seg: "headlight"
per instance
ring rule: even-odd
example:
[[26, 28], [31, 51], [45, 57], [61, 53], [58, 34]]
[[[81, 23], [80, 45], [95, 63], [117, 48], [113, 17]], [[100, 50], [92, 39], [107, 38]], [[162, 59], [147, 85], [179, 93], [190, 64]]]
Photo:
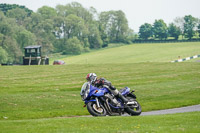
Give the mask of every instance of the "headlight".
[[89, 87], [87, 87], [84, 94], [82, 98], [82, 100], [85, 100], [87, 98], [90, 91]]

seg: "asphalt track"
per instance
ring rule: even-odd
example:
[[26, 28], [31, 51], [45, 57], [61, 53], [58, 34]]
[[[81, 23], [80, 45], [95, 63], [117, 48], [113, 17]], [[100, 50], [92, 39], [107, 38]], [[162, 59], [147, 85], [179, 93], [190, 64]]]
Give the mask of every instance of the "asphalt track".
[[170, 114], [178, 113], [191, 112], [200, 111], [200, 104], [198, 105], [196, 105], [184, 107], [178, 108], [168, 109], [155, 111], [143, 112], [141, 114], [142, 116], [149, 115], [155, 115]]
[[[191, 112], [200, 111], [200, 103], [199, 105], [195, 105], [184, 107], [170, 109], [160, 110], [155, 111], [143, 112], [139, 115], [141, 116], [156, 115], [172, 114], [178, 113]], [[83, 116], [77, 116], [61, 117], [56, 117], [59, 118], [65, 118], [80, 117], [93, 117], [90, 115], [85, 115]], [[121, 115], [124, 116], [131, 116], [127, 114], [123, 114], [125, 115]]]

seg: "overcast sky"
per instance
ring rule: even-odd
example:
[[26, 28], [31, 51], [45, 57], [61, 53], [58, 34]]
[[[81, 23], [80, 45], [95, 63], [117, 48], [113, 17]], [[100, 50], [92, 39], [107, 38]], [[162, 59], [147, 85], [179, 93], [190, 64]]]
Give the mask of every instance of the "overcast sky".
[[139, 28], [142, 24], [147, 23], [153, 24], [156, 19], [162, 19], [168, 24], [172, 22], [177, 17], [183, 17], [186, 15], [191, 15], [194, 17], [200, 18], [200, 0], [0, 0], [0, 3], [15, 4], [24, 5], [28, 8], [34, 11], [37, 11], [37, 9], [45, 5], [55, 8], [56, 5], [60, 4], [65, 5], [74, 1], [78, 2], [82, 4], [84, 8], [90, 8], [91, 6], [95, 8], [99, 12], [113, 10], [121, 10], [125, 13], [129, 23], [129, 27], [133, 29], [136, 32], [138, 32]]

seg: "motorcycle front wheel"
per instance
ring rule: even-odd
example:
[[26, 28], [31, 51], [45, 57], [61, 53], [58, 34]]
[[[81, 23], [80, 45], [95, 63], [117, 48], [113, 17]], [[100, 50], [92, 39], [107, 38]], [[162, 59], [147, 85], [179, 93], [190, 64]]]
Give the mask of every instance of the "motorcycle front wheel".
[[138, 101], [135, 100], [137, 99], [130, 97], [125, 97], [127, 98], [129, 102], [133, 102], [134, 100], [135, 104], [131, 105], [128, 105], [126, 109], [125, 109], [128, 114], [133, 116], [138, 115], [140, 115], [142, 111], [141, 105], [140, 105]]
[[97, 102], [89, 102], [87, 105], [87, 109], [90, 114], [94, 116], [107, 116], [105, 115], [107, 114], [105, 109], [100, 103], [100, 105], [99, 109], [96, 103]]

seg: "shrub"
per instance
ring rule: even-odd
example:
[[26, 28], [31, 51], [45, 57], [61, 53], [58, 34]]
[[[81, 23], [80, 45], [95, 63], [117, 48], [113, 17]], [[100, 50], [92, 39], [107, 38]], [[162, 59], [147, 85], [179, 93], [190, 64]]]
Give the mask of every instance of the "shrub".
[[65, 48], [63, 52], [63, 54], [81, 54], [81, 53], [83, 49], [83, 45], [82, 47], [81, 42], [76, 38], [78, 37], [75, 37], [68, 39], [64, 48]]

